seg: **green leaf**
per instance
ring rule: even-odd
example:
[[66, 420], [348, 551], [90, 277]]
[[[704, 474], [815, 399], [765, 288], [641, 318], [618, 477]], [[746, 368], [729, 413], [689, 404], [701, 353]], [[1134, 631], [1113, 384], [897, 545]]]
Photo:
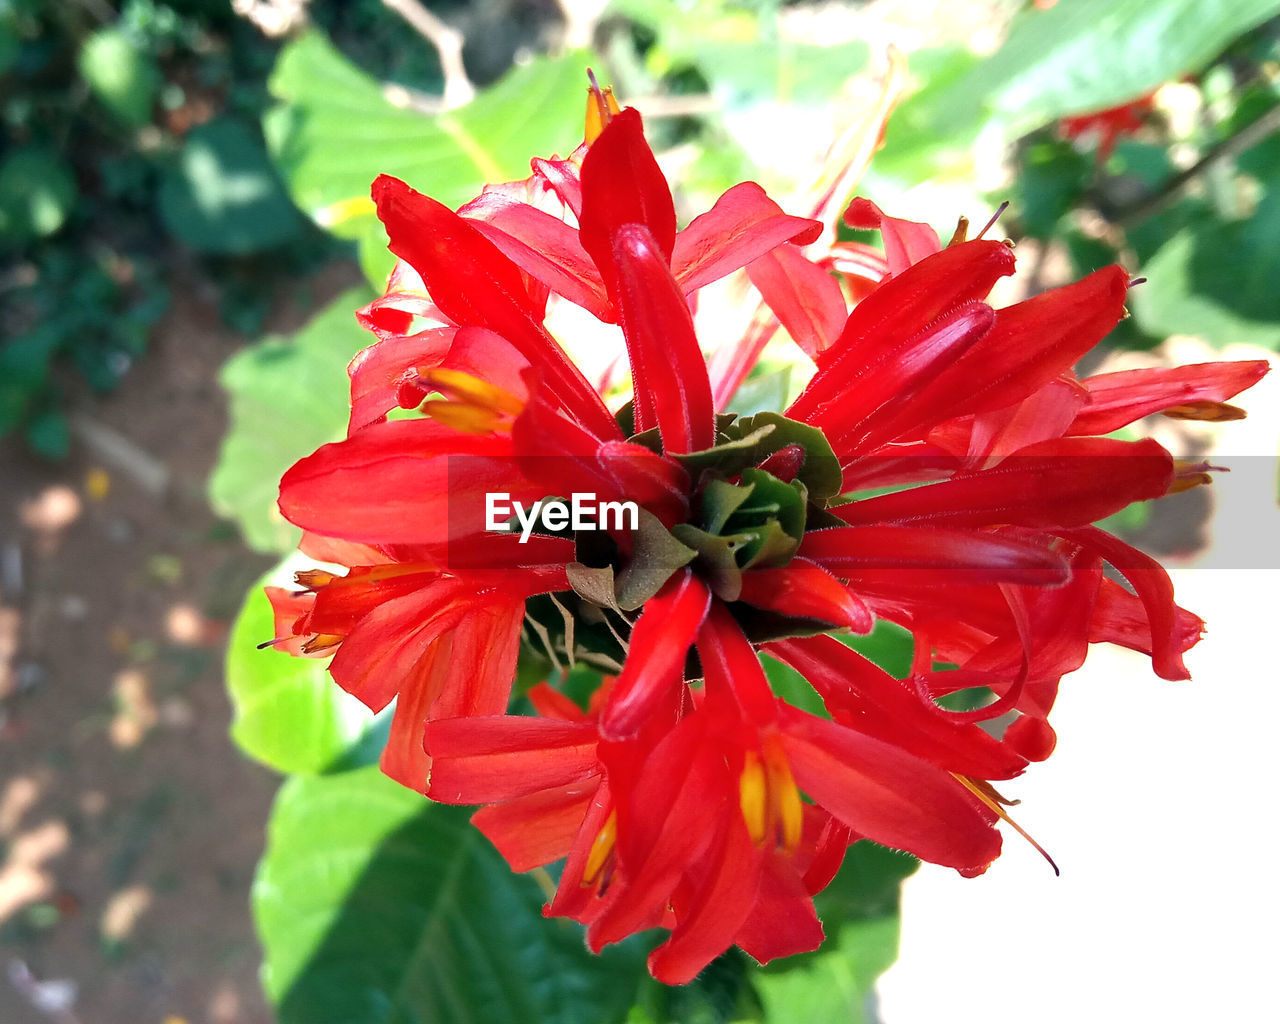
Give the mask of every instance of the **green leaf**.
[[60, 155], [41, 145], [29, 144], [12, 151], [0, 164], [0, 241], [18, 243], [54, 234], [64, 224], [76, 200], [77, 186], [71, 167]]
[[230, 396], [230, 426], [208, 486], [210, 502], [218, 513], [238, 521], [248, 545], [263, 552], [282, 553], [295, 548], [300, 532], [280, 516], [275, 504], [279, 479], [292, 464], [321, 445], [341, 438], [345, 432], [348, 404], [348, 384], [345, 368], [349, 358], [372, 340], [355, 322], [354, 311], [372, 299], [372, 294], [360, 287], [341, 295], [291, 340], [270, 338], [233, 356], [224, 366], [219, 377]]
[[468, 823], [468, 810], [432, 804], [369, 768], [335, 775], [292, 779], [282, 787], [268, 825], [268, 845], [253, 888], [253, 911], [265, 952], [263, 983], [281, 1024], [486, 1024], [503, 1021], [549, 1024], [611, 1024], [625, 1019], [644, 975], [644, 948], [633, 939], [595, 958], [585, 949], [579, 925], [541, 917], [544, 895], [532, 878], [513, 874], [481, 834]]
[[298, 206], [321, 225], [341, 236], [359, 240], [363, 265], [377, 287], [381, 287], [393, 262], [385, 250], [386, 240], [369, 199], [369, 185], [381, 172], [395, 176], [453, 208], [476, 196], [485, 183], [528, 177], [531, 157], [571, 151], [581, 139], [587, 55], [578, 52], [557, 59], [537, 58], [511, 72], [463, 108], [431, 116], [390, 102], [382, 85], [348, 61], [321, 33], [313, 31], [288, 44], [282, 51], [269, 83], [272, 94], [282, 102], [263, 118], [270, 151]]
[[1237, 159], [1240, 170], [1251, 175], [1261, 195], [1251, 216], [1241, 219], [1222, 219], [1207, 202], [1188, 199], [1143, 225], [1147, 236], [1164, 227], [1166, 239], [1141, 267], [1148, 283], [1134, 290], [1131, 302], [1135, 320], [1146, 331], [1155, 335], [1198, 334], [1217, 346], [1240, 341], [1280, 348], [1280, 292], [1274, 285], [1280, 277], [1280, 255], [1274, 242], [1280, 231], [1280, 142], [1273, 137], [1252, 147]]
[[223, 254], [243, 254], [277, 246], [296, 238], [304, 224], [285, 192], [254, 131], [239, 120], [225, 116], [193, 129], [187, 136], [177, 164], [165, 173], [159, 193], [160, 212], [168, 228], [178, 238], [200, 252]]
[[918, 859], [862, 840], [850, 847], [843, 867], [829, 887], [814, 899], [828, 936], [822, 947], [813, 953], [777, 961], [756, 974], [755, 987], [765, 1009], [764, 1020], [769, 1024], [809, 1024], [814, 1021], [835, 1021], [871, 1024], [876, 1018], [867, 1005], [877, 979], [897, 959], [900, 925], [900, 892], [902, 880], [918, 868]]
[[226, 661], [226, 679], [234, 711], [230, 735], [239, 748], [253, 759], [283, 773], [321, 773], [349, 759], [350, 750], [371, 732], [374, 716], [363, 704], [340, 688], [326, 672], [327, 659], [300, 658], [269, 648], [261, 649], [257, 646], [275, 637], [273, 612], [262, 587], [268, 585], [291, 587], [294, 570], [313, 567], [314, 561], [295, 554], [258, 581], [250, 591], [232, 626]]
[[946, 105], [957, 113], [976, 102], [984, 102], [1012, 135], [1019, 135], [1065, 115], [1113, 107], [1134, 99], [1160, 85], [1202, 68], [1238, 36], [1280, 12], [1279, 0], [1072, 0], [1043, 11], [1028, 5], [1015, 18], [1005, 43], [957, 83]]
[[151, 121], [152, 109], [161, 81], [160, 71], [152, 57], [137, 46], [126, 33], [117, 28], [109, 27], [100, 30], [89, 37], [80, 48], [77, 61], [81, 75], [100, 102], [122, 123], [131, 127], [140, 127]]

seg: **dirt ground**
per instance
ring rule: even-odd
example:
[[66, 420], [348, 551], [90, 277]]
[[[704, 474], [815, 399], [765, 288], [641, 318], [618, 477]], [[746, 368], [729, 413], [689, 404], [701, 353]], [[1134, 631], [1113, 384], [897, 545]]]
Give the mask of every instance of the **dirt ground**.
[[[249, 914], [249, 890], [277, 777], [241, 756], [226, 737], [231, 711], [222, 681], [222, 649], [228, 625], [247, 586], [270, 561], [243, 548], [233, 527], [216, 519], [204, 501], [204, 484], [226, 425], [226, 402], [216, 379], [219, 366], [246, 340], [219, 323], [216, 297], [200, 286], [176, 287], [174, 306], [154, 336], [152, 348], [110, 397], [75, 397], [74, 453], [62, 465], [37, 461], [10, 438], [0, 442], [0, 1024], [269, 1024], [257, 977], [260, 956]], [[308, 318], [299, 293], [279, 300], [271, 328], [289, 331]], [[357, 279], [355, 268], [338, 265], [309, 287], [313, 303]]]

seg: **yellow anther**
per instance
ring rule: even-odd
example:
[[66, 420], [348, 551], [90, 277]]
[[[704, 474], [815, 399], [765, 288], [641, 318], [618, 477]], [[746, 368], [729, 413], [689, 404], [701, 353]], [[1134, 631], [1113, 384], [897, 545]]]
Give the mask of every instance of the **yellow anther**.
[[785, 752], [774, 737], [773, 742], [766, 742], [765, 751], [771, 812], [782, 848], [789, 852], [797, 848], [800, 842], [803, 828], [803, 803], [789, 765]]
[[948, 242], [947, 247], [963, 243], [967, 240], [970, 223], [967, 217], [960, 216], [952, 236]]
[[592, 71], [588, 69], [587, 73], [590, 81], [585, 119], [584, 142], [589, 145], [596, 139], [611, 120], [613, 115], [619, 113], [620, 107], [613, 93], [611, 85], [601, 89]]
[[503, 420], [500, 414], [490, 408], [466, 403], [443, 400], [432, 400], [421, 405], [422, 412], [429, 417], [460, 432], [472, 434], [509, 433], [511, 428], [509, 422]]
[[617, 826], [616, 812], [611, 812], [605, 823], [596, 837], [589, 852], [583, 874], [583, 884], [588, 885], [594, 884], [612, 855], [615, 846]]
[[740, 779], [740, 806], [749, 835], [754, 843], [761, 844], [766, 839], [768, 824], [768, 810], [767, 805], [768, 785], [764, 768], [759, 755], [753, 751], [747, 751]]
[[318, 569], [310, 569], [296, 572], [294, 577], [297, 584], [308, 590], [317, 591], [325, 587], [336, 578], [334, 574]]
[[524, 410], [524, 403], [516, 396], [492, 384], [465, 372], [440, 367], [424, 368], [420, 367], [417, 372], [422, 384], [428, 390], [435, 390], [469, 405], [490, 409], [516, 416]]
[[1172, 406], [1162, 411], [1163, 416], [1175, 419], [1214, 422], [1221, 422], [1245, 419], [1247, 414], [1244, 409], [1223, 402], [1207, 401], [1193, 401], [1184, 404]]

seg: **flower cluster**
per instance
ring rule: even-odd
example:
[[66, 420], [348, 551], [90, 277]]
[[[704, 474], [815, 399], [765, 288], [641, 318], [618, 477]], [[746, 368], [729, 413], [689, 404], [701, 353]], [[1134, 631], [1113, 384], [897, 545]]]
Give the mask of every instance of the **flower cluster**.
[[[985, 301], [995, 282], [1015, 271], [1010, 245], [960, 232], [944, 247], [932, 230], [855, 200], [846, 220], [882, 230], [885, 254], [833, 244], [822, 221], [786, 215], [755, 183], [738, 184], [679, 232], [671, 192], [645, 139], [639, 115], [596, 91], [588, 141], [568, 159], [535, 160], [528, 181], [490, 187], [456, 213], [389, 176], [374, 182], [373, 197], [399, 263], [385, 294], [359, 314], [379, 340], [352, 361], [350, 435], [295, 464], [281, 483], [280, 510], [305, 531], [304, 552], [347, 569], [299, 573], [299, 591], [272, 590], [281, 647], [331, 659], [333, 679], [376, 711], [397, 700], [383, 770], [436, 801], [482, 806], [473, 820], [517, 871], [565, 861], [548, 912], [584, 922], [592, 949], [654, 926], [671, 932], [649, 961], [657, 979], [682, 984], [733, 943], [761, 961], [817, 947], [823, 935], [811, 898], [833, 878], [850, 843], [866, 838], [974, 876], [999, 856], [1004, 809], [994, 787], [1053, 750], [1048, 717], [1062, 676], [1080, 666], [1091, 642], [1114, 642], [1148, 653], [1160, 677], [1186, 678], [1181, 654], [1200, 638], [1201, 620], [1174, 604], [1170, 580], [1157, 563], [1093, 524], [1118, 510], [1204, 480], [1157, 444], [1101, 436], [1152, 412], [1210, 419], [1237, 414], [1225, 401], [1261, 378], [1265, 363], [1222, 363], [1077, 377], [1071, 368], [1121, 317], [1130, 278], [1117, 266], [1000, 310]], [[639, 506], [637, 529], [486, 533], [484, 496], [498, 491], [525, 503], [582, 492]], [[784, 413], [736, 417], [721, 410], [759, 350], [760, 324], [786, 330], [816, 365], [810, 384]], [[621, 333], [631, 377], [630, 403], [615, 410], [546, 328], [548, 304], [568, 301]], [[745, 267], [767, 314], [729, 358], [704, 359], [691, 315], [699, 288]], [[526, 691], [534, 714], [507, 713], [522, 648], [600, 668], [600, 685], [583, 707], [558, 687], [562, 672]], [[909, 677], [894, 678], [831, 634], [866, 634], [879, 618], [909, 628], [916, 644]], [[774, 694], [760, 652], [798, 671], [821, 697], [822, 715], [801, 710]], [[977, 711], [946, 710], [938, 698], [982, 687], [991, 694]]]

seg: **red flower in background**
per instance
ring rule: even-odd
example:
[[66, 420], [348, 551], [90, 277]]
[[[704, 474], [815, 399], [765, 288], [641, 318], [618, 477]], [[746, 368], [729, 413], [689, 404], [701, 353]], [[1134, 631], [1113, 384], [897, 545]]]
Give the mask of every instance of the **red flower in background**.
[[1081, 115], [1062, 118], [1058, 125], [1064, 137], [1070, 140], [1086, 138], [1096, 138], [1096, 159], [1099, 164], [1105, 163], [1112, 153], [1120, 137], [1137, 133], [1145, 124], [1148, 116], [1154, 108], [1154, 90], [1127, 103]]
[[[809, 260], [824, 223], [787, 216], [752, 182], [737, 186], [679, 232], [670, 190], [644, 138], [639, 115], [596, 96], [599, 135], [569, 160], [535, 161], [529, 181], [490, 189], [456, 213], [386, 176], [372, 190], [400, 266], [386, 296], [361, 313], [381, 339], [353, 361], [351, 433], [295, 465], [281, 482], [281, 511], [308, 532], [307, 550], [350, 567], [346, 575], [301, 574], [302, 593], [275, 592], [281, 638], [302, 653], [335, 653], [334, 679], [374, 708], [399, 700], [384, 768], [440, 802], [484, 805], [474, 820], [517, 870], [566, 860], [549, 912], [584, 922], [593, 949], [650, 926], [671, 930], [649, 963], [659, 980], [682, 983], [735, 942], [761, 961], [815, 947], [823, 936], [811, 899], [836, 873], [848, 844], [864, 837], [976, 875], [999, 854], [1002, 807], [990, 781], [1011, 778], [1053, 749], [1049, 715], [1061, 676], [1081, 665], [1090, 642], [1114, 641], [1149, 653], [1160, 676], [1186, 678], [1180, 654], [1199, 639], [1200, 621], [1174, 604], [1168, 577], [1155, 562], [1091, 524], [1127, 506], [1199, 481], [1156, 443], [1097, 437], [1153, 411], [1209, 418], [1233, 415], [1223, 403], [1266, 372], [1257, 362], [1077, 378], [1070, 367], [1119, 320], [1130, 278], [1118, 266], [1001, 310], [986, 302], [992, 285], [1015, 270], [1009, 246], [980, 238], [942, 246], [934, 232], [855, 202], [846, 218], [880, 227], [887, 245], [882, 264], [828, 246]], [[760, 349], [753, 335], [711, 374], [695, 334], [689, 295], [743, 266], [773, 314], [817, 364], [809, 385], [785, 413], [738, 418], [717, 413]], [[553, 530], [520, 540], [486, 531], [485, 496], [500, 491], [523, 503], [582, 491], [640, 506], [639, 529]], [[620, 328], [633, 384], [631, 404], [615, 415], [543, 323], [553, 294]], [[586, 712], [545, 682], [529, 693], [537, 716], [506, 714], [521, 642], [607, 669]], [[909, 678], [897, 680], [827, 633], [867, 633], [879, 617], [909, 628], [916, 654]], [[757, 651], [795, 667], [814, 687], [829, 717], [807, 714], [774, 696]], [[995, 698], [973, 712], [944, 711], [937, 697], [984, 686]], [[1008, 715], [1014, 720], [997, 739], [977, 723]], [[860, 299], [849, 313], [840, 285], [855, 276]], [[394, 407], [419, 410], [419, 418], [387, 420]], [[1102, 576], [1109, 562], [1133, 589]]]

